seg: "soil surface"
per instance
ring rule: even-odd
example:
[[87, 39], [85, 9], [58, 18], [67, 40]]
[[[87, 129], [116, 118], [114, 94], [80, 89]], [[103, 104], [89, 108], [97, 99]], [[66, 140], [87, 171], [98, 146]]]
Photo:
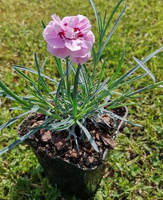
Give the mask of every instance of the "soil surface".
[[[34, 135], [27, 139], [27, 143], [31, 145], [35, 150], [36, 152], [43, 151], [50, 157], [55, 158], [59, 157], [68, 162], [71, 162], [75, 164], [79, 167], [85, 169], [94, 167], [99, 165], [103, 160], [104, 151], [113, 149], [115, 146], [115, 142], [112, 138], [114, 133], [120, 122], [121, 121], [117, 121], [117, 125], [113, 128], [114, 123], [112, 118], [107, 115], [101, 115], [101, 117], [96, 120], [97, 124], [95, 125], [89, 118], [87, 121], [87, 128], [90, 133], [95, 141], [99, 149], [99, 153], [96, 152], [86, 138], [85, 143], [80, 139], [79, 134], [77, 134], [79, 145], [79, 151], [77, 151], [76, 144], [73, 136], [67, 140], [68, 135], [69, 135], [67, 130], [62, 131], [58, 132], [52, 132], [48, 130], [41, 130], [35, 133]], [[31, 115], [26, 119], [23, 122], [20, 126], [18, 131], [20, 137], [24, 135], [28, 132], [31, 127], [35, 127], [43, 123], [45, 117], [43, 114], [37, 113], [38, 114]], [[126, 110], [123, 106], [112, 111], [120, 116], [124, 116], [126, 111]], [[77, 127], [75, 132], [79, 132]]]

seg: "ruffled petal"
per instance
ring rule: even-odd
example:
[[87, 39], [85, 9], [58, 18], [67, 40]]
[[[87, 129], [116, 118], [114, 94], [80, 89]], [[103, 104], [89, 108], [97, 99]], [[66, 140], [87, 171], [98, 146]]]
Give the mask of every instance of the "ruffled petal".
[[77, 26], [80, 30], [81, 33], [85, 34], [90, 31], [91, 27], [90, 21], [88, 20], [89, 19], [82, 15], [77, 15], [77, 16], [79, 20], [79, 24]]
[[54, 27], [54, 22], [52, 21], [50, 22], [49, 23], [43, 31], [43, 36], [46, 41], [46, 38], [49, 36], [56, 36], [57, 35], [55, 30]]
[[78, 57], [86, 55], [92, 48], [92, 43], [87, 41], [81, 41], [81, 45], [80, 43], [81, 49], [77, 51], [73, 51], [71, 54], [74, 56], [72, 57]]
[[57, 48], [61, 48], [65, 47], [65, 43], [63, 39], [57, 34], [56, 35], [55, 24], [54, 22], [50, 22], [46, 27], [43, 32], [43, 36], [47, 43], [52, 47]]
[[68, 17], [64, 17], [62, 20], [62, 24], [65, 26], [68, 26], [70, 21], [71, 21], [72, 17], [73, 16], [66, 16]]
[[83, 35], [83, 39], [90, 42], [94, 43], [95, 42], [95, 38], [93, 33], [94, 32], [90, 31], [88, 33]]
[[77, 64], [83, 64], [87, 61], [88, 61], [91, 56], [91, 52], [89, 52], [83, 56], [77, 57], [70, 56], [72, 61]]
[[67, 40], [65, 41], [65, 45], [69, 50], [73, 51], [77, 51], [81, 49], [80, 42], [79, 40]]
[[47, 48], [48, 52], [53, 55], [59, 58], [64, 58], [70, 55], [70, 50], [65, 47], [66, 48], [52, 48], [52, 47], [48, 45]]
[[70, 28], [74, 28], [77, 27], [78, 23], [79, 25], [79, 18], [76, 16], [72, 16], [70, 21], [69, 21], [68, 25]]
[[54, 22], [62, 23], [61, 22], [61, 21], [59, 17], [60, 16], [58, 16], [55, 14], [54, 14], [51, 16]]
[[64, 40], [60, 38], [60, 36], [53, 37], [55, 36], [51, 37], [53, 36], [48, 36], [46, 39], [46, 40], [48, 44], [49, 45], [54, 48], [64, 48], [65, 46], [65, 41]]

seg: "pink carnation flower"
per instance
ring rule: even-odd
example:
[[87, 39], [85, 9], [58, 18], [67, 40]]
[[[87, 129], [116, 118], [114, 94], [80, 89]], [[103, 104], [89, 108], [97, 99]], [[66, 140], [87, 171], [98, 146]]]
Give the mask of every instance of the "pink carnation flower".
[[48, 25], [46, 27], [43, 32], [43, 36], [47, 43], [47, 50], [53, 55], [60, 58], [64, 58], [68, 56], [70, 56], [71, 59], [74, 63], [81, 64], [85, 63], [90, 57], [91, 55], [90, 51], [92, 48], [95, 39], [94, 35], [91, 30], [91, 26], [89, 21], [86, 17], [81, 15], [64, 17], [62, 20], [55, 14], [52, 17], [53, 21], [50, 21]]

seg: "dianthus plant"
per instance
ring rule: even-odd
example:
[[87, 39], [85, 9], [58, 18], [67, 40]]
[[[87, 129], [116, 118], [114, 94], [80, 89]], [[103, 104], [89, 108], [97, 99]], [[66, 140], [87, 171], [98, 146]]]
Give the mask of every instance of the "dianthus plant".
[[[120, 116], [112, 112], [112, 109], [126, 105], [125, 100], [141, 92], [158, 87], [162, 87], [163, 81], [156, 83], [153, 75], [145, 65], [145, 63], [163, 49], [162, 47], [141, 61], [134, 57], [137, 65], [121, 76], [120, 73], [124, 57], [124, 52], [121, 56], [114, 74], [104, 80], [104, 69], [106, 65], [106, 60], [101, 58], [102, 54], [125, 10], [125, 6], [117, 20], [108, 34], [108, 30], [111, 21], [115, 13], [121, 4], [122, 0], [115, 6], [108, 20], [106, 11], [103, 18], [97, 11], [93, 0], [90, 0], [97, 21], [98, 33], [98, 37], [95, 43], [95, 37], [91, 30], [91, 26], [89, 21], [85, 16], [81, 15], [64, 17], [62, 20], [56, 15], [52, 15], [52, 20], [47, 25], [42, 21], [44, 29], [43, 36], [47, 44], [47, 49], [54, 57], [60, 77], [60, 82], [44, 74], [43, 70], [47, 60], [47, 57], [41, 66], [35, 53], [35, 62], [37, 70], [15, 65], [13, 67], [17, 73], [29, 82], [28, 89], [28, 96], [19, 96], [9, 90], [3, 82], [0, 82], [0, 95], [9, 99], [17, 102], [20, 106], [12, 108], [24, 111], [18, 116], [12, 119], [8, 122], [0, 126], [0, 130], [4, 129], [21, 118], [31, 113], [42, 113], [45, 117], [44, 123], [37, 127], [31, 128], [29, 132], [11, 145], [0, 151], [0, 155], [9, 150], [29, 137], [33, 134], [41, 129], [47, 129], [53, 131], [60, 131], [67, 130], [69, 134], [68, 139], [74, 138], [78, 150], [78, 140], [82, 141], [89, 140], [94, 149], [98, 152], [96, 143], [87, 129], [87, 119], [91, 119], [92, 123], [96, 123], [96, 118], [103, 114], [109, 115], [116, 124], [117, 119], [139, 126]], [[152, 83], [144, 87], [134, 90], [134, 87], [125, 90], [125, 86], [127, 86], [141, 79], [148, 75], [152, 78]], [[133, 76], [134, 72], [140, 68], [144, 69], [144, 74]], [[23, 71], [32, 73], [37, 75], [37, 80], [34, 80]], [[76, 130], [77, 125], [81, 137], [77, 137]], [[85, 62], [91, 57], [91, 50], [93, 59], [88, 63]], [[97, 79], [97, 68], [101, 66], [99, 74]], [[122, 92], [119, 91], [123, 88]]]

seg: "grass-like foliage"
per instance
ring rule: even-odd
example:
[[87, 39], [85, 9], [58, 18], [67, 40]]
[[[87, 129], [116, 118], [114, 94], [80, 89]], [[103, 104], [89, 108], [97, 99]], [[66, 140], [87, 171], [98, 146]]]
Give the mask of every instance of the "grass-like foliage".
[[[21, 66], [13, 65], [14, 70], [29, 83], [27, 90], [28, 96], [19, 96], [13, 92], [0, 80], [0, 96], [5, 97], [18, 103], [18, 107], [12, 107], [11, 109], [24, 111], [20, 115], [12, 119], [6, 123], [0, 126], [0, 130], [4, 129], [28, 114], [38, 112], [44, 114], [46, 117], [43, 124], [30, 130], [27, 134], [9, 146], [0, 151], [0, 155], [11, 149], [22, 142], [40, 129], [47, 129], [53, 131], [57, 131], [68, 130], [69, 134], [68, 139], [74, 137], [77, 149], [79, 150], [78, 143], [78, 139], [75, 131], [77, 125], [79, 128], [81, 136], [80, 140], [84, 142], [87, 138], [93, 147], [97, 152], [99, 151], [95, 142], [86, 127], [87, 119], [92, 119], [92, 122], [96, 123], [95, 119], [99, 117], [102, 114], [106, 114], [113, 118], [115, 123], [118, 119], [137, 126], [141, 125], [136, 124], [113, 113], [112, 109], [131, 104], [126, 101], [136, 95], [136, 94], [159, 87], [163, 85], [163, 81], [156, 82], [154, 76], [151, 72], [144, 64], [163, 49], [162, 47], [151, 54], [141, 61], [135, 57], [134, 59], [137, 64], [127, 72], [120, 76], [125, 54], [123, 51], [118, 63], [116, 71], [109, 77], [103, 80], [103, 71], [106, 65], [106, 60], [101, 61], [101, 56], [125, 10], [125, 7], [124, 7], [110, 32], [107, 31], [110, 23], [114, 15], [121, 4], [122, 0], [120, 0], [113, 10], [109, 18], [106, 17], [107, 13], [105, 12], [103, 19], [97, 10], [93, 0], [89, 0], [93, 8], [97, 22], [98, 28], [98, 41], [92, 49], [93, 59], [93, 67], [89, 67], [85, 64], [74, 65], [68, 57], [62, 60], [54, 56], [54, 58], [60, 77], [60, 82], [46, 75], [45, 68], [47, 59], [41, 64], [38, 59], [36, 54], [34, 55], [36, 70]], [[151, 83], [138, 89], [133, 88], [134, 83], [146, 76], [150, 76], [152, 83]], [[102, 65], [98, 80], [96, 82], [95, 75], [99, 65]], [[139, 68], [142, 68], [144, 72], [140, 75], [134, 75]], [[33, 79], [27, 72], [37, 75], [37, 80]], [[45, 28], [45, 24], [42, 20], [43, 27]], [[132, 87], [128, 88], [131, 83]], [[58, 88], [55, 91], [54, 88]], [[126, 90], [124, 89], [126, 85]]]

